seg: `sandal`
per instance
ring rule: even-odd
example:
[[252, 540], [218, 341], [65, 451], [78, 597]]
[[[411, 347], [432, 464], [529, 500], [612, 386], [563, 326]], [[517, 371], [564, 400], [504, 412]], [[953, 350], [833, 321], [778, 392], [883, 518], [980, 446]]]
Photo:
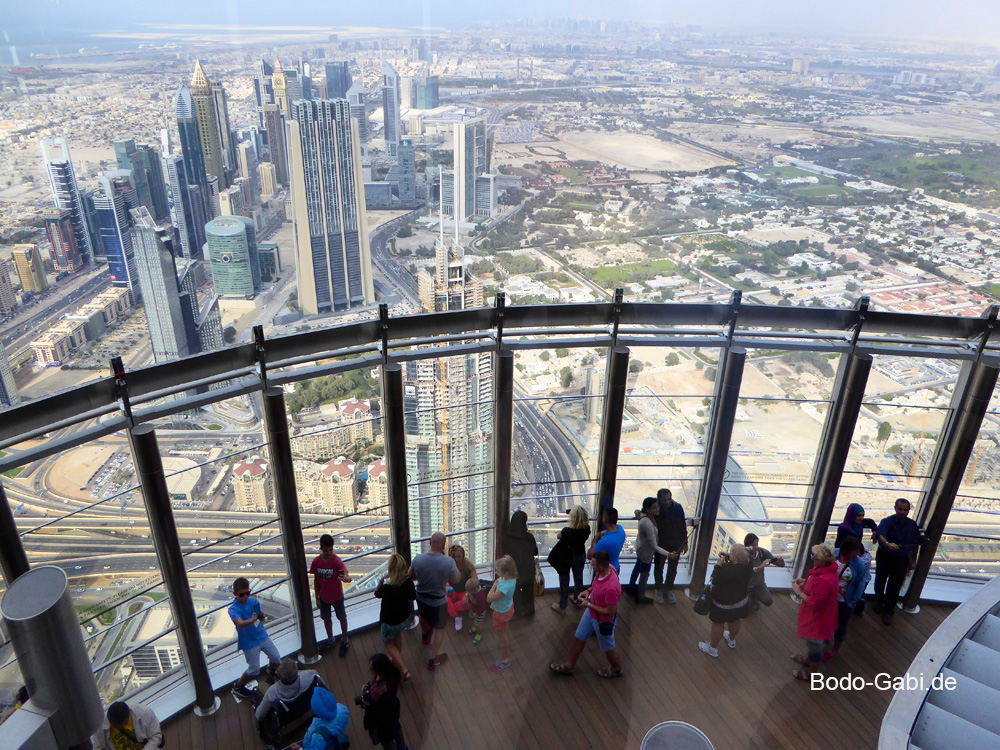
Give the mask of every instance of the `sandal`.
[[797, 663], [806, 666], [809, 662], [807, 657], [799, 653], [794, 653], [796, 654], [792, 654], [790, 658]]
[[404, 682], [408, 681], [412, 679], [412, 675], [409, 670], [407, 670], [402, 673], [401, 681]]
[[560, 607], [557, 603], [553, 602], [551, 605], [551, 609], [556, 612], [561, 614], [565, 614], [566, 613], [566, 609]]
[[568, 666], [564, 663], [549, 663], [549, 669], [553, 674], [563, 676], [572, 676], [574, 673], [574, 669]]
[[623, 676], [623, 669], [621, 668], [614, 670], [609, 667], [604, 667], [595, 671], [597, 676], [603, 678], [618, 678]]
[[801, 681], [810, 682], [811, 678], [807, 671], [803, 670], [794, 670], [792, 674], [796, 679]]

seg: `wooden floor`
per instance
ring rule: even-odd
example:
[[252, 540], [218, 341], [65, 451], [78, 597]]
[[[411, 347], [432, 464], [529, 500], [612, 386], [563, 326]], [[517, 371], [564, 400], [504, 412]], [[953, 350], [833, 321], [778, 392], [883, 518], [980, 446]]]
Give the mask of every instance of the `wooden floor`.
[[[562, 617], [549, 609], [553, 593], [540, 600], [534, 619], [513, 622], [514, 666], [501, 673], [491, 673], [487, 667], [498, 655], [498, 645], [490, 629], [478, 647], [465, 632], [447, 631], [444, 648], [451, 658], [441, 669], [429, 673], [423, 665], [418, 629], [404, 634], [404, 657], [415, 678], [401, 688], [404, 732], [410, 748], [590, 748], [597, 749], [638, 748], [650, 726], [670, 718], [687, 721], [703, 729], [718, 750], [750, 748], [804, 750], [846, 746], [856, 750], [876, 747], [880, 722], [893, 693], [869, 687], [856, 692], [815, 691], [792, 678], [791, 652], [802, 650], [803, 643], [795, 638], [796, 607], [785, 593], [776, 594], [774, 605], [745, 620], [735, 651], [722, 644], [716, 660], [698, 651], [697, 642], [708, 637], [709, 621], [693, 613], [691, 603], [681, 595], [678, 604], [637, 607], [628, 599], [621, 610], [616, 636], [626, 674], [621, 680], [600, 680], [593, 671], [607, 662], [592, 639], [571, 678], [555, 677], [546, 670], [548, 662], [567, 653], [579, 615], [574, 609]], [[823, 666], [827, 675], [858, 675], [872, 681], [878, 673], [902, 675], [920, 647], [953, 607], [926, 604], [918, 616], [897, 614], [894, 626], [887, 629], [871, 611], [853, 621], [841, 658]], [[260, 748], [248, 702], [237, 705], [227, 690], [222, 693], [222, 710], [203, 720], [189, 712], [164, 725], [169, 749]], [[337, 699], [351, 709], [350, 735], [354, 749], [371, 747], [362, 727], [362, 712], [352, 703], [366, 677], [367, 657], [382, 648], [377, 629], [356, 633], [346, 659], [328, 651], [318, 668]]]

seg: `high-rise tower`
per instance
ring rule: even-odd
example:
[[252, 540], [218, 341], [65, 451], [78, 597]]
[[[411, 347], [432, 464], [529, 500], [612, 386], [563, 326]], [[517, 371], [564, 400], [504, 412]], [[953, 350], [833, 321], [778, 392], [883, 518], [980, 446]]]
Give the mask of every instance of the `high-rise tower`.
[[229, 182], [226, 171], [226, 159], [220, 134], [220, 118], [217, 108], [217, 100], [212, 85], [198, 59], [190, 86], [190, 94], [194, 112], [197, 123], [205, 170], [208, 175], [217, 177], [220, 190], [228, 188]]
[[94, 249], [91, 242], [91, 229], [87, 220], [87, 216], [77, 184], [67, 141], [63, 138], [42, 141], [41, 148], [50, 187], [56, 208], [69, 210], [82, 263], [86, 266], [90, 264], [94, 254]]
[[11, 255], [21, 281], [22, 287], [25, 292], [41, 292], [49, 288], [43, 264], [37, 246], [33, 244], [20, 244], [14, 246], [11, 251]]
[[287, 116], [290, 112], [290, 102], [288, 96], [288, 84], [287, 77], [281, 65], [280, 59], [276, 57], [275, 64], [273, 69], [272, 80], [274, 104], [278, 106], [280, 112]]
[[137, 279], [131, 231], [132, 225], [131, 210], [140, 207], [130, 170], [116, 170], [98, 177], [99, 193], [94, 196], [94, 203], [99, 235], [108, 264], [113, 285], [128, 288], [132, 304], [137, 304], [141, 297], [141, 290]]
[[10, 363], [4, 347], [0, 346], [0, 407], [11, 407], [19, 405], [22, 402], [18, 392]]
[[365, 92], [363, 84], [360, 81], [353, 84], [347, 93], [351, 117], [355, 119], [358, 123], [358, 129], [360, 141], [363, 146], [368, 142], [370, 131], [365, 99]]
[[17, 305], [17, 299], [14, 293], [8, 264], [4, 260], [0, 259], [0, 314], [5, 314], [14, 310]]
[[416, 181], [415, 150], [410, 139], [402, 139], [398, 152], [399, 188], [399, 200], [404, 205], [413, 205], [416, 201]]
[[388, 155], [397, 156], [401, 133], [400, 107], [401, 99], [399, 74], [387, 61], [381, 60], [381, 72], [383, 76], [383, 84], [382, 88], [383, 98], [384, 132], [384, 138]]
[[44, 211], [42, 217], [45, 224], [46, 233], [52, 249], [52, 258], [54, 267], [57, 271], [71, 273], [81, 268], [82, 261], [77, 240], [72, 221], [72, 212], [68, 209], [60, 209], [56, 208]]
[[353, 84], [349, 68], [349, 62], [345, 60], [344, 61], [330, 62], [325, 64], [326, 76], [327, 98], [332, 99], [347, 98], [347, 93]]
[[457, 221], [464, 221], [476, 215], [476, 177], [487, 172], [487, 145], [485, 120], [475, 119], [454, 124], [454, 214]]
[[299, 303], [306, 314], [345, 309], [375, 302], [361, 164], [361, 153], [357, 125], [350, 115], [347, 100], [295, 101], [287, 130], [290, 159], [290, 177], [296, 241], [296, 264], [299, 288]]
[[284, 115], [277, 104], [264, 105], [264, 115], [268, 141], [268, 161], [275, 166], [278, 183], [288, 185], [288, 174], [287, 151], [284, 124]]
[[259, 183], [257, 169], [258, 163], [255, 150], [252, 143], [246, 141], [239, 144], [237, 149], [238, 163], [238, 172], [239, 176], [249, 181], [250, 185], [250, 203], [256, 204], [259, 197]]
[[274, 103], [274, 96], [272, 76], [275, 69], [266, 60], [260, 59], [255, 66], [255, 73], [253, 79], [254, 94], [257, 107], [259, 125], [262, 129], [264, 126], [263, 105]]
[[136, 145], [133, 139], [114, 141], [114, 148], [119, 169], [132, 171], [138, 197], [141, 204], [146, 206], [155, 221], [164, 222], [169, 219], [169, 206], [161, 164], [159, 151], [150, 145]]
[[185, 324], [185, 316], [172, 247], [172, 230], [156, 225], [147, 209], [143, 206], [130, 212], [131, 227], [130, 231], [134, 252], [136, 277], [141, 289], [155, 363], [161, 363], [177, 359], [198, 351], [197, 341], [192, 348], [190, 341], [194, 326]]
[[200, 258], [202, 254], [201, 249], [205, 242], [204, 229], [206, 218], [201, 193], [197, 188], [197, 200], [193, 202], [191, 194], [192, 189], [188, 182], [184, 158], [177, 155], [170, 155], [165, 160], [168, 181], [173, 202], [173, 222], [180, 236], [182, 255], [187, 258]]
[[241, 216], [223, 216], [212, 220], [206, 227], [208, 255], [210, 259], [215, 290], [221, 298], [250, 298], [261, 289], [261, 280], [254, 224], [251, 219]]

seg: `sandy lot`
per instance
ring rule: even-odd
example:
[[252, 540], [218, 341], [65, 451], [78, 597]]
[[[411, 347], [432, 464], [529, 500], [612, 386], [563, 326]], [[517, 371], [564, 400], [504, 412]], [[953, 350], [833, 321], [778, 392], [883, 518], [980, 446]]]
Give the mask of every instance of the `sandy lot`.
[[52, 491], [60, 495], [83, 500], [91, 500], [89, 492], [80, 490], [97, 470], [115, 451], [115, 447], [103, 444], [89, 444], [63, 454], [56, 462], [47, 476], [47, 482]]
[[806, 144], [819, 145], [837, 143], [843, 143], [844, 139], [818, 133], [808, 128], [801, 128], [764, 124], [743, 124], [737, 125], [701, 123], [678, 121], [671, 126], [671, 131], [683, 136], [754, 163], [763, 163], [776, 151], [772, 146], [789, 141], [798, 144]]
[[929, 139], [972, 140], [986, 140], [995, 141], [1000, 134], [1000, 123], [992, 119], [957, 115], [940, 112], [841, 118], [828, 122], [830, 126], [867, 128], [871, 134], [900, 136]]
[[699, 171], [732, 163], [715, 155], [687, 145], [664, 142], [650, 136], [624, 133], [582, 132], [571, 132], [560, 137], [560, 150], [565, 151], [567, 160], [597, 160], [603, 163], [628, 169], [664, 171]]
[[789, 240], [798, 241], [804, 239], [810, 242], [825, 242], [830, 238], [827, 234], [808, 227], [793, 227], [789, 226], [781, 229], [753, 229], [744, 233], [748, 238], [767, 244]]

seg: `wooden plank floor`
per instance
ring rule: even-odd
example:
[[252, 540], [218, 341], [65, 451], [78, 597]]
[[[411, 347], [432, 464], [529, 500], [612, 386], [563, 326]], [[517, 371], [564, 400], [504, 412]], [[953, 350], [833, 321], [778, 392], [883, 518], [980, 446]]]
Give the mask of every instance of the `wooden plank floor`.
[[[534, 620], [513, 622], [514, 666], [494, 675], [487, 667], [499, 655], [495, 637], [489, 629], [478, 647], [465, 632], [447, 631], [444, 648], [451, 659], [433, 674], [422, 667], [419, 629], [404, 634], [404, 656], [415, 678], [400, 689], [405, 735], [410, 748], [573, 748], [601, 750], [638, 748], [646, 731], [661, 720], [680, 719], [702, 728], [718, 750], [737, 748], [826, 750], [847, 738], [851, 749], [875, 748], [881, 720], [893, 693], [870, 687], [855, 692], [815, 691], [792, 678], [791, 652], [802, 650], [803, 643], [795, 638], [796, 607], [785, 593], [775, 594], [775, 604], [745, 620], [734, 652], [722, 642], [718, 660], [700, 653], [697, 642], [708, 637], [709, 621], [693, 613], [691, 603], [681, 596], [678, 604], [639, 608], [626, 600], [617, 627], [617, 643], [624, 662], [625, 678], [601, 681], [593, 670], [607, 663], [592, 639], [572, 678], [550, 676], [546, 663], [567, 653], [579, 615], [574, 609], [562, 617], [548, 609], [554, 593], [540, 599]], [[919, 616], [897, 615], [894, 626], [886, 629], [872, 612], [853, 620], [841, 658], [824, 666], [826, 674], [839, 677], [850, 673], [872, 681], [879, 672], [901, 676], [922, 644], [953, 608], [948, 605], [924, 605]], [[219, 712], [203, 720], [188, 712], [164, 725], [168, 747], [183, 750], [260, 748], [248, 702], [237, 705], [226, 689]], [[351, 709], [350, 735], [354, 749], [371, 746], [363, 730], [361, 711], [352, 703], [366, 677], [367, 656], [383, 648], [377, 629], [356, 633], [346, 659], [327, 652], [318, 668], [337, 698]]]

